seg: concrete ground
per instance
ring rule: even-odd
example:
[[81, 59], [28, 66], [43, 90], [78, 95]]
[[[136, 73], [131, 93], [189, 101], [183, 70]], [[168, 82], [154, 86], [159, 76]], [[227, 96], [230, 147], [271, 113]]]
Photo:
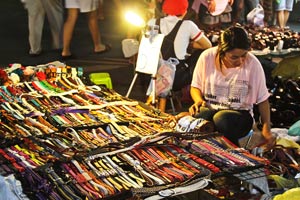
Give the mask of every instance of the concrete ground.
[[[103, 42], [112, 45], [112, 51], [100, 55], [93, 53], [93, 48], [91, 38], [84, 14], [80, 15], [76, 24], [72, 41], [71, 51], [76, 58], [64, 62], [71, 67], [82, 67], [86, 76], [91, 73], [96, 72], [108, 72], [111, 76], [113, 88], [115, 91], [125, 96], [133, 79], [135, 72], [134, 66], [130, 63], [128, 59], [124, 58], [121, 45], [122, 40], [126, 38], [129, 25], [122, 17], [111, 1], [105, 1], [104, 20], [99, 20], [99, 27]], [[60, 52], [51, 50], [51, 36], [47, 20], [45, 20], [42, 42], [43, 51], [41, 55], [37, 57], [30, 57], [28, 53], [29, 49], [28, 38], [27, 12], [24, 8], [20, 0], [0, 1], [0, 67], [5, 68], [12, 63], [20, 63], [24, 65], [34, 65], [43, 64], [57, 60], [61, 62]], [[146, 101], [146, 85], [142, 84], [146, 75], [139, 74], [130, 94], [130, 98], [142, 101]], [[293, 11], [290, 16], [290, 21], [288, 24], [292, 30], [300, 31], [300, 14], [296, 11], [300, 9], [300, 3], [296, 3]], [[254, 146], [260, 139], [260, 132], [256, 130], [255, 134], [257, 140], [251, 140], [250, 148]], [[183, 103], [182, 111], [186, 111], [190, 103]], [[247, 141], [247, 137], [241, 140], [241, 146], [244, 146]], [[170, 111], [170, 104], [168, 104], [168, 111]]]
[[[105, 20], [99, 20], [99, 27], [102, 37], [103, 42], [112, 45], [112, 51], [100, 55], [93, 53], [93, 45], [86, 21], [86, 16], [83, 14], [80, 15], [76, 24], [71, 45], [72, 53], [76, 58], [64, 62], [71, 67], [83, 67], [85, 75], [94, 72], [108, 72], [111, 77], [114, 89], [122, 95], [126, 95], [128, 89], [134, 75], [134, 69], [133, 65], [129, 63], [129, 60], [124, 58], [121, 46], [121, 41], [126, 38], [127, 28], [128, 24], [121, 17], [110, 1], [105, 1]], [[42, 44], [43, 50], [41, 55], [37, 57], [30, 57], [28, 53], [29, 52], [27, 18], [27, 12], [24, 8], [20, 0], [0, 1], [0, 24], [1, 28], [0, 33], [0, 67], [5, 68], [12, 63], [20, 63], [24, 65], [32, 65], [45, 64], [56, 60], [61, 61], [60, 55], [60, 51], [55, 51], [51, 50], [51, 39], [50, 30], [46, 19], [43, 32]], [[145, 90], [140, 85], [138, 80], [134, 87], [130, 97], [139, 100], [145, 100]]]
[[[85, 75], [94, 72], [108, 72], [111, 76], [114, 90], [123, 95], [126, 95], [134, 75], [134, 66], [130, 64], [128, 59], [125, 59], [122, 51], [121, 42], [126, 36], [129, 25], [120, 15], [120, 13], [115, 7], [112, 1], [105, 1], [105, 8], [104, 10], [105, 20], [99, 20], [99, 26], [101, 33], [103, 42], [111, 44], [112, 50], [102, 55], [94, 54], [91, 38], [84, 14], [80, 15], [75, 28], [72, 43], [72, 52], [76, 58], [66, 61], [66, 64], [75, 67], [83, 67]], [[28, 39], [27, 16], [27, 12], [24, 8], [20, 0], [0, 1], [0, 67], [4, 68], [13, 63], [20, 63], [24, 65], [32, 65], [43, 64], [57, 60], [61, 60], [59, 51], [51, 51], [51, 37], [49, 27], [46, 20], [45, 22], [42, 41], [43, 53], [37, 57], [30, 57], [28, 54], [29, 48]], [[146, 88], [140, 83], [143, 76], [139, 76], [130, 95], [131, 98], [144, 101]], [[294, 30], [300, 31], [300, 24], [297, 20], [299, 15], [297, 11], [300, 6], [298, 2], [291, 14], [291, 20], [296, 21], [289, 23], [290, 27]]]

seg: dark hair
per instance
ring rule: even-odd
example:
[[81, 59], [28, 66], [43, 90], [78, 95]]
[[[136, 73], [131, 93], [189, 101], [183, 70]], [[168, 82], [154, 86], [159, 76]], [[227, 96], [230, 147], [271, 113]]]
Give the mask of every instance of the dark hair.
[[218, 50], [220, 64], [221, 66], [221, 60], [224, 56], [226, 52], [232, 50], [236, 48], [240, 49], [249, 50], [251, 45], [251, 42], [248, 36], [248, 34], [246, 30], [242, 27], [237, 25], [230, 27], [223, 31], [219, 39]]

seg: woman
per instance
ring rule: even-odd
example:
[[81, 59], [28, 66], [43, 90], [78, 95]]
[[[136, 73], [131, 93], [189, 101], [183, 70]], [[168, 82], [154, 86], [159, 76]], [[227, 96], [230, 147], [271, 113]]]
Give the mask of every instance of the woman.
[[263, 68], [257, 58], [252, 54], [248, 52], [250, 48], [250, 43], [247, 32], [241, 27], [234, 26], [227, 29], [221, 34], [218, 46], [209, 49], [203, 52], [199, 58], [194, 72], [190, 91], [194, 104], [189, 108], [189, 112], [196, 117], [203, 118], [214, 122], [216, 130], [221, 133], [235, 144], [238, 145], [238, 140], [247, 135], [252, 128], [253, 124], [253, 104], [257, 104], [259, 111], [262, 124], [262, 134], [266, 141], [267, 146], [270, 147], [275, 141], [270, 130], [270, 108], [268, 100], [269, 94], [266, 84]]
[[217, 0], [219, 1], [213, 0], [194, 0], [192, 6], [191, 5], [192, 10], [196, 13], [195, 17], [195, 21], [198, 26], [204, 29], [208, 30], [212, 30], [216, 28], [225, 27], [223, 26], [228, 27], [227, 25], [232, 22], [232, 13], [231, 15], [232, 9], [231, 5], [232, 6], [234, 2], [233, 0]]
[[97, 17], [97, 11], [99, 0], [65, 0], [65, 7], [68, 11], [67, 18], [64, 24], [63, 37], [63, 49], [61, 55], [63, 60], [67, 59], [72, 58], [71, 47], [71, 42], [74, 30], [79, 13], [86, 13], [87, 17], [88, 28], [89, 28], [92, 37], [94, 48], [94, 53], [99, 54], [106, 53], [111, 49], [110, 45], [102, 43], [101, 37], [98, 24]]

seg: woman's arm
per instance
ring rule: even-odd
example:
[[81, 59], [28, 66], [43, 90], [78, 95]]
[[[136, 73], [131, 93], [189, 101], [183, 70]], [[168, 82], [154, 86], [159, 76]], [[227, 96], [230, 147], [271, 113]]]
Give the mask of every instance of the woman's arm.
[[275, 143], [275, 139], [271, 132], [271, 128], [270, 111], [270, 107], [268, 99], [258, 104], [258, 107], [261, 119], [262, 127], [262, 134], [263, 136], [266, 140], [266, 146], [267, 148], [271, 148], [274, 144]]
[[192, 47], [195, 49], [206, 49], [212, 47], [212, 44], [210, 40], [204, 35], [200, 38], [200, 39], [192, 43]]

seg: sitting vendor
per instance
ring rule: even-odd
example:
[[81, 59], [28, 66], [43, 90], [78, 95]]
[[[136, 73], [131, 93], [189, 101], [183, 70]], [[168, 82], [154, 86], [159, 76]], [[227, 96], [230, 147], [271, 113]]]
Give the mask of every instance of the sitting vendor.
[[215, 125], [215, 129], [239, 147], [238, 140], [247, 135], [252, 128], [254, 123], [253, 114], [253, 105], [257, 103], [262, 125], [262, 134], [265, 140], [261, 143], [265, 143], [267, 148], [274, 145], [275, 140], [270, 130], [270, 107], [268, 99], [269, 93], [266, 84], [264, 72], [261, 64], [257, 58], [249, 52], [251, 42], [245, 29], [239, 26], [234, 26], [225, 30], [220, 36], [218, 46], [206, 50], [200, 55], [193, 74], [190, 93], [194, 103], [189, 109], [189, 113], [195, 117], [212, 121]]

